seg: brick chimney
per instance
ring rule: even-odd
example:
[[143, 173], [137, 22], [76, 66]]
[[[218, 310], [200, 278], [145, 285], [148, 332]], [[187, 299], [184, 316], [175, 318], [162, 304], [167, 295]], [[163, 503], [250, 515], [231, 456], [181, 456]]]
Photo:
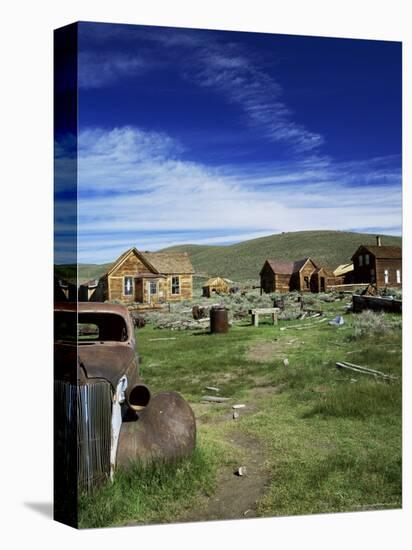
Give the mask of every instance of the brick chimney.
[[376, 238], [377, 246], [380, 247], [382, 246], [381, 240], [381, 236], [377, 235], [379, 236], [376, 236]]

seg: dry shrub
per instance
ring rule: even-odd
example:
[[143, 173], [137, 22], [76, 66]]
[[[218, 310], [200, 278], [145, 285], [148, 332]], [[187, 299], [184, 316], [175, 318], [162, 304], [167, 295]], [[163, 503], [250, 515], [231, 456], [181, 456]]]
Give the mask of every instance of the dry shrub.
[[354, 331], [353, 336], [355, 339], [370, 335], [381, 335], [391, 330], [392, 326], [385, 313], [368, 310], [364, 310], [354, 318]]

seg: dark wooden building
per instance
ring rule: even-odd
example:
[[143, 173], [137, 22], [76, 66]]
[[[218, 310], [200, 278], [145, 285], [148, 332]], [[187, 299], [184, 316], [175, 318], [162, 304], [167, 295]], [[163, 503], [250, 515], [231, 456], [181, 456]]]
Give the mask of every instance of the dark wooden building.
[[353, 274], [354, 282], [359, 284], [363, 283], [376, 285], [377, 288], [392, 287], [400, 288], [402, 285], [402, 251], [401, 247], [395, 246], [386, 246], [382, 245], [380, 237], [377, 237], [377, 243], [375, 246], [365, 245], [360, 245], [352, 257], [354, 268]]
[[339, 284], [343, 282], [342, 277], [335, 277], [333, 273], [323, 266], [319, 266], [310, 258], [305, 258], [298, 261], [287, 261], [272, 259], [267, 259], [260, 273], [261, 285], [261, 293], [282, 292], [298, 291], [301, 292], [327, 292], [329, 286]]

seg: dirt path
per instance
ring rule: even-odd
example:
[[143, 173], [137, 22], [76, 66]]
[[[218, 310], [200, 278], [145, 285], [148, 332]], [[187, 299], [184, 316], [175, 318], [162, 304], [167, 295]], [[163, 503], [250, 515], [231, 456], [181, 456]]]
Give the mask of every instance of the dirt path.
[[223, 466], [218, 475], [217, 488], [212, 497], [202, 497], [197, 506], [180, 520], [185, 521], [200, 521], [249, 518], [256, 517], [257, 504], [264, 491], [270, 476], [265, 468], [265, 454], [258, 440], [239, 431], [232, 433], [229, 439], [233, 446], [239, 448], [239, 456], [244, 456], [239, 465], [246, 467], [247, 475], [238, 476], [233, 472], [237, 469], [230, 465]]

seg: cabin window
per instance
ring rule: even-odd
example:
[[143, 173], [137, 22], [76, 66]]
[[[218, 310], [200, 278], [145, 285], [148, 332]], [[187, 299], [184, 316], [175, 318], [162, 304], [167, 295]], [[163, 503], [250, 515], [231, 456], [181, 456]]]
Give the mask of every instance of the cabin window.
[[371, 269], [370, 274], [371, 282], [374, 283], [376, 282], [375, 275], [375, 270], [373, 269]]
[[151, 281], [150, 284], [150, 294], [153, 295], [157, 294], [157, 285], [156, 281]]
[[177, 295], [175, 294], [180, 294], [180, 280], [179, 276], [174, 276], [176, 277], [172, 277], [172, 285], [171, 290], [172, 294]]
[[369, 254], [366, 254], [365, 257], [365, 265], [369, 265], [370, 261], [370, 257]]
[[125, 296], [131, 296], [133, 293], [133, 277], [124, 277], [124, 290], [123, 292]]
[[363, 264], [363, 257], [361, 254], [359, 257], [359, 266], [362, 266]]
[[388, 270], [384, 270], [384, 283], [387, 284], [389, 283], [389, 272]]
[[401, 282], [401, 272], [398, 268], [398, 270], [396, 270], [396, 279], [398, 284], [402, 283]]

